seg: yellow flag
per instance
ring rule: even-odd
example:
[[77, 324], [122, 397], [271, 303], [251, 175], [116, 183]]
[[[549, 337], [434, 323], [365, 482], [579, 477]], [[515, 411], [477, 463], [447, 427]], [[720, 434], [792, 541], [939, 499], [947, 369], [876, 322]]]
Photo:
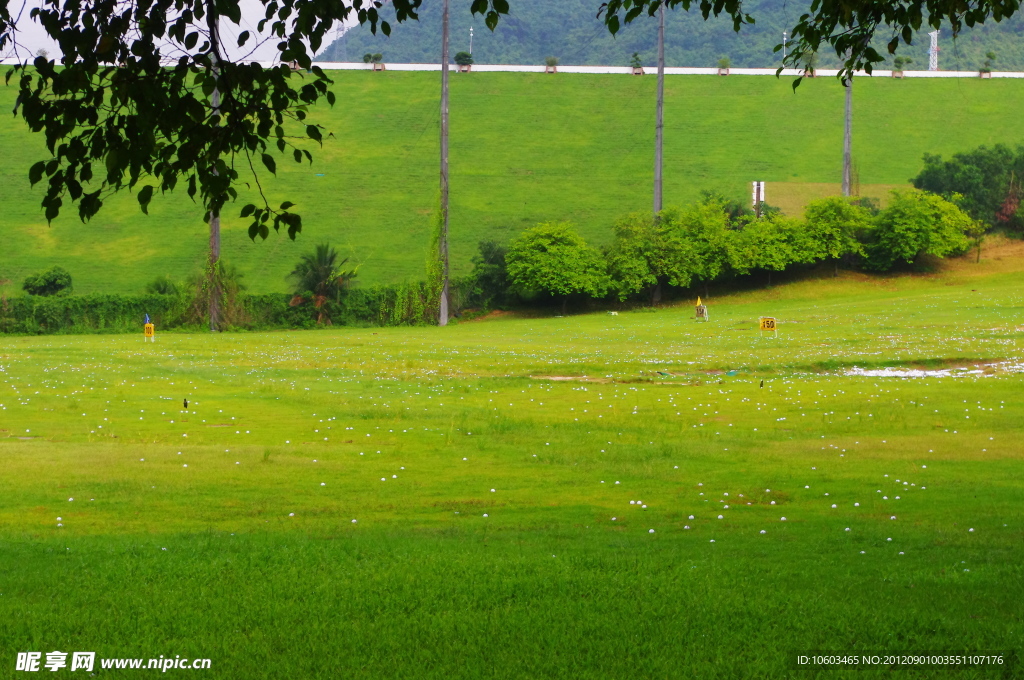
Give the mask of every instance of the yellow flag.
[[697, 306], [701, 306], [701, 299], [698, 295], [698, 299], [696, 304]]

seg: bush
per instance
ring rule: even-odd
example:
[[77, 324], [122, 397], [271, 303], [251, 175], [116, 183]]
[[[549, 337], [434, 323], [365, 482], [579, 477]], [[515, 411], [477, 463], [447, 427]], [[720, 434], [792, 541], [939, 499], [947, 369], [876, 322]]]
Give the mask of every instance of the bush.
[[610, 285], [605, 269], [605, 264], [599, 252], [588, 245], [568, 222], [557, 223], [543, 223], [527, 230], [510, 243], [506, 258], [509, 279], [517, 291], [526, 294], [542, 292], [561, 298], [563, 315], [570, 295], [604, 296]]
[[559, 58], [550, 56], [545, 58], [545, 62], [546, 66], [551, 67], [556, 67], [559, 62]]
[[343, 266], [349, 258], [338, 261], [338, 252], [325, 242], [316, 246], [314, 252], [304, 255], [289, 276], [296, 284], [296, 290], [290, 302], [292, 307], [310, 303], [317, 324], [333, 325], [332, 318], [339, 310], [342, 295], [346, 287], [357, 274], [355, 270], [344, 270]]
[[165, 275], [161, 275], [145, 286], [145, 292], [148, 294], [163, 295], [179, 295], [179, 287], [175, 282]]
[[72, 278], [68, 272], [59, 266], [55, 266], [48, 271], [29, 276], [24, 280], [22, 288], [30, 295], [37, 296], [69, 295], [72, 291]]
[[460, 51], [455, 55], [454, 59], [456, 64], [460, 66], [468, 66], [473, 64], [474, 62], [472, 54], [464, 51]]
[[722, 56], [718, 61], [718, 68], [728, 70], [731, 66], [731, 59], [727, 56]]
[[474, 266], [468, 281], [466, 298], [464, 302], [466, 306], [480, 308], [487, 310], [506, 307], [512, 302], [513, 295], [510, 288], [506, 258], [507, 248], [493, 241], [479, 243], [479, 252], [472, 260]]
[[873, 228], [868, 232], [867, 255], [867, 268], [877, 271], [889, 271], [899, 262], [910, 264], [917, 262], [925, 255], [940, 257], [964, 252], [970, 245], [968, 235], [975, 228], [975, 221], [960, 208], [939, 196], [925, 192], [892, 190], [889, 206], [878, 214]]
[[630, 60], [630, 66], [633, 68], [643, 68], [643, 62], [638, 52], [634, 52]]

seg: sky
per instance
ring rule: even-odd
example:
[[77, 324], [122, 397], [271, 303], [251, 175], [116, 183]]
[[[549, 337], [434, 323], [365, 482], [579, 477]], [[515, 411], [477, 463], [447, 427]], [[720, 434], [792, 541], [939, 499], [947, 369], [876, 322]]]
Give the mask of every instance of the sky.
[[[17, 24], [19, 52], [16, 56], [10, 48], [6, 48], [0, 58], [31, 58], [41, 49], [45, 49], [51, 59], [60, 57], [60, 51], [39, 25], [30, 18], [31, 9], [44, 5], [40, 0], [11, 0], [10, 7], [12, 14], [18, 17]], [[233, 59], [244, 57], [251, 51], [252, 40], [243, 48], [237, 48], [237, 36], [246, 29], [255, 35], [257, 23], [265, 16], [264, 5], [257, 0], [239, 0], [242, 10], [242, 20], [239, 26], [226, 19], [222, 20], [220, 28], [229, 56]], [[250, 58], [259, 61], [271, 61], [277, 58], [276, 41], [267, 41], [254, 52]], [[325, 45], [330, 43], [336, 36], [329, 34], [324, 41]], [[356, 20], [348, 20], [346, 24], [355, 25]]]

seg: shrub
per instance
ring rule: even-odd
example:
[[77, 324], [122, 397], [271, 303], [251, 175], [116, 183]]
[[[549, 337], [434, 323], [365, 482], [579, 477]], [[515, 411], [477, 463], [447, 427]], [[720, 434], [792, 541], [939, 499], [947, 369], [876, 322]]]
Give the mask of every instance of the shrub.
[[477, 255], [472, 258], [474, 267], [470, 275], [465, 305], [472, 307], [478, 307], [486, 310], [507, 306], [511, 301], [511, 295], [506, 258], [507, 248], [493, 241], [479, 242]]
[[166, 275], [161, 275], [146, 285], [145, 290], [146, 294], [167, 295], [178, 295], [179, 291], [178, 285]]
[[71, 275], [61, 267], [55, 266], [48, 271], [29, 276], [24, 280], [22, 288], [30, 295], [39, 296], [49, 296], [70, 294], [73, 288]]
[[731, 65], [731, 59], [727, 56], [722, 56], [718, 61], [718, 68], [723, 69], [729, 69]]
[[456, 64], [460, 66], [467, 66], [472, 65], [474, 61], [471, 53], [463, 51], [459, 51], [454, 58]]
[[292, 307], [311, 302], [317, 324], [332, 325], [332, 317], [336, 312], [344, 289], [357, 274], [355, 270], [344, 270], [343, 266], [349, 259], [344, 259], [339, 262], [337, 251], [325, 242], [316, 246], [314, 252], [304, 255], [289, 276], [296, 284], [296, 290], [290, 303]]
[[630, 62], [630, 66], [634, 68], [643, 68], [643, 63], [639, 53], [635, 51], [632, 55]]
[[545, 58], [545, 62], [546, 66], [551, 67], [556, 67], [559, 62], [559, 58], [550, 56]]

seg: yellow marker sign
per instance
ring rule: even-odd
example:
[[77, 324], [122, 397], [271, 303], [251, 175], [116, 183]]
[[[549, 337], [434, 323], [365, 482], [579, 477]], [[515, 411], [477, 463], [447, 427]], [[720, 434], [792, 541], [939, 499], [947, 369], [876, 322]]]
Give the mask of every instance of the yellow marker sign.
[[151, 323], [144, 324], [144, 332], [145, 338], [154, 342], [155, 342], [155, 325]]
[[776, 319], [773, 317], [760, 317], [760, 331], [769, 331], [774, 332], [777, 336], [777, 328]]
[[695, 319], [702, 319], [706, 322], [709, 320], [708, 317], [707, 307], [702, 302], [699, 296], [695, 308]]

